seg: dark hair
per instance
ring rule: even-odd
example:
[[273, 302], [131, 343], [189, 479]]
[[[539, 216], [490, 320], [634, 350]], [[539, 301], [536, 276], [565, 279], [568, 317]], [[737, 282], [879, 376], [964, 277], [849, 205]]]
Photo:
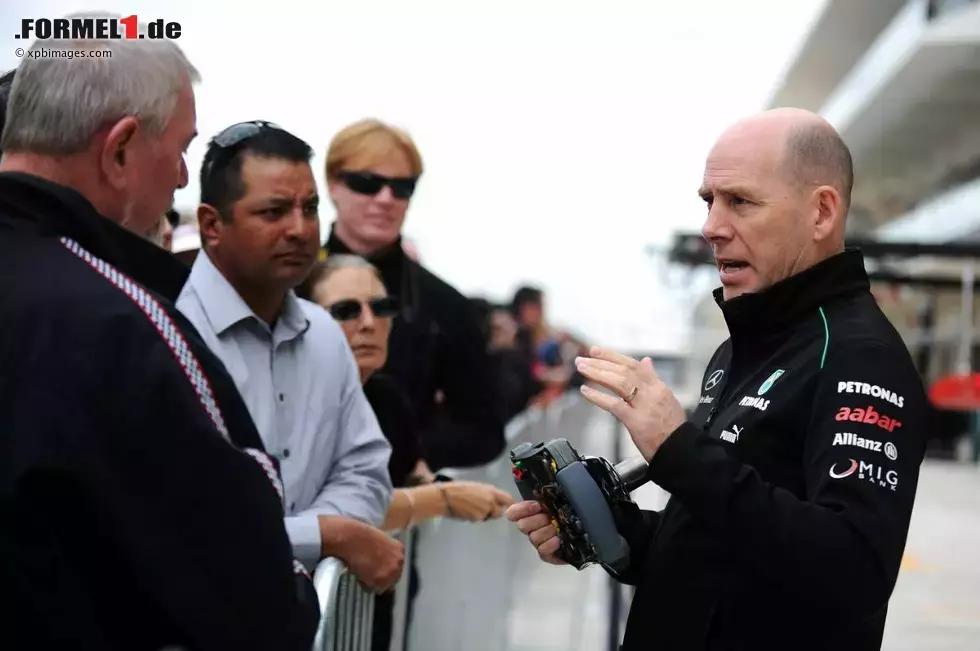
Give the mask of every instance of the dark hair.
[[265, 128], [254, 135], [228, 147], [221, 147], [212, 140], [209, 144], [201, 169], [200, 179], [201, 191], [201, 203], [213, 206], [224, 219], [230, 219], [232, 206], [245, 195], [246, 190], [241, 177], [242, 168], [246, 155], [272, 159], [281, 159], [298, 163], [310, 163], [314, 150], [305, 141], [282, 129], [274, 128]]
[[1, 136], [6, 122], [7, 106], [16, 70], [17, 69], [13, 69], [0, 76], [0, 134]]
[[516, 291], [511, 304], [511, 311], [514, 316], [518, 316], [522, 307], [527, 304], [534, 304], [541, 305], [543, 298], [543, 291], [537, 288], [528, 286], [522, 286]]
[[170, 207], [165, 214], [165, 216], [170, 225], [174, 229], [178, 227], [180, 220], [180, 215], [178, 211]]
[[845, 211], [850, 205], [854, 177], [852, 156], [845, 142], [834, 129], [824, 124], [806, 124], [798, 127], [789, 134], [788, 151], [790, 159], [790, 171], [799, 186], [804, 187], [814, 184], [835, 186], [841, 193]]

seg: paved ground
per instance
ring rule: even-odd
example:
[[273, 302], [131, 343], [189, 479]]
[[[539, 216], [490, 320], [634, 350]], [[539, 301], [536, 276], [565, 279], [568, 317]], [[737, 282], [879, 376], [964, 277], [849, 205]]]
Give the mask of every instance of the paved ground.
[[[980, 468], [960, 463], [927, 461], [922, 469], [918, 495], [903, 568], [891, 603], [883, 651], [977, 651], [980, 647]], [[526, 586], [511, 606], [509, 651], [608, 651], [608, 609], [610, 589], [605, 573], [594, 567], [578, 573], [569, 568], [546, 566], [529, 553], [522, 560]], [[592, 421], [588, 446], [582, 446], [582, 454], [611, 455], [611, 425], [599, 415]], [[635, 494], [637, 501], [647, 508], [660, 508], [665, 497], [656, 487], [648, 486]]]
[[883, 651], [974, 651], [980, 648], [980, 468], [956, 462], [927, 461], [922, 468], [916, 504], [902, 571], [891, 602]]

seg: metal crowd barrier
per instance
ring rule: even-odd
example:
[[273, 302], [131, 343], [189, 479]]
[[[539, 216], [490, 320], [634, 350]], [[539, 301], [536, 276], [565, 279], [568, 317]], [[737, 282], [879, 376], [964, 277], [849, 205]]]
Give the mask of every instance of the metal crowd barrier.
[[321, 617], [314, 641], [314, 651], [370, 651], [374, 608], [374, 597], [362, 587], [358, 581], [337, 558], [328, 558], [319, 563], [314, 573], [313, 580], [320, 604]]
[[[471, 523], [442, 518], [424, 523], [398, 536], [406, 545], [406, 560], [410, 558], [415, 545], [420, 587], [408, 622], [409, 578], [408, 564], [396, 588], [392, 642], [389, 651], [502, 651], [508, 647], [508, 620], [515, 587], [513, 568], [520, 555], [528, 556], [527, 541], [504, 519], [483, 523]], [[324, 559], [315, 570], [314, 579], [322, 614], [313, 651], [370, 651], [374, 599], [337, 559]], [[575, 392], [564, 395], [543, 410], [531, 409], [514, 418], [506, 427], [507, 449], [495, 462], [482, 467], [439, 472], [457, 479], [490, 483], [520, 499], [512, 474], [507, 451], [524, 441], [537, 442], [563, 436], [579, 447], [592, 407]]]
[[[505, 651], [509, 645], [511, 607], [521, 583], [515, 569], [532, 556], [526, 539], [504, 518], [484, 523], [470, 523], [449, 519], [439, 519], [425, 523], [418, 528], [417, 564], [420, 584], [408, 630], [407, 648], [391, 651]], [[575, 445], [594, 409], [575, 392], [564, 396], [543, 411], [528, 411], [512, 421], [507, 430], [507, 452], [521, 442], [536, 442], [558, 437], [566, 437]], [[460, 470], [456, 474], [457, 479], [485, 482], [507, 491], [517, 500], [520, 496], [514, 481], [506, 450], [496, 461], [484, 467]]]

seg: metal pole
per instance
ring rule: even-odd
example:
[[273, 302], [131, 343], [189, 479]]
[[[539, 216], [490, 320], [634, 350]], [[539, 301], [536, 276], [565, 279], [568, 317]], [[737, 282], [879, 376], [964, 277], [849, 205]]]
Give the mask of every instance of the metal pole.
[[[962, 282], [960, 338], [956, 374], [966, 377], [972, 376], [972, 356], [974, 340], [974, 294], [973, 290], [975, 279], [974, 264], [971, 262], [964, 265]], [[975, 408], [970, 415], [972, 451], [972, 459], [974, 463], [980, 462], [980, 413]]]
[[404, 543], [404, 552], [405, 564], [402, 576], [396, 584], [392, 618], [392, 626], [389, 651], [406, 651], [408, 646], [408, 631], [413, 575], [412, 571], [415, 558], [415, 544], [419, 532], [417, 527], [413, 527], [394, 537]]
[[974, 294], [973, 290], [975, 275], [974, 266], [972, 262], [963, 266], [961, 305], [961, 333], [956, 372], [961, 375], [969, 375], [972, 371], [972, 356], [974, 321]]

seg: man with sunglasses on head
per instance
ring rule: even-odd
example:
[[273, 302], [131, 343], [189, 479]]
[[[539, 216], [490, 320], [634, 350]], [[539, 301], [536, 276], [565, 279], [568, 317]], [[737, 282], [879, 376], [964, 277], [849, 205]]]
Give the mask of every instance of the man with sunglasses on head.
[[0, 584], [5, 603], [0, 649], [82, 649], [309, 650], [320, 610], [308, 575], [294, 562], [285, 528], [278, 478], [231, 377], [173, 304], [188, 274], [185, 268], [146, 238], [188, 178], [183, 155], [196, 133], [194, 86], [199, 74], [172, 40], [60, 40], [37, 42], [28, 53], [100, 49], [105, 56], [87, 59], [25, 56], [14, 78], [3, 135], [0, 168], [0, 551]]
[[358, 369], [341, 328], [322, 307], [298, 298], [292, 290], [306, 278], [316, 260], [319, 243], [319, 197], [310, 164], [312, 150], [305, 142], [270, 122], [254, 121], [229, 126], [210, 141], [201, 169], [201, 204], [197, 210], [202, 247], [177, 304], [228, 368], [242, 394], [268, 450], [277, 457], [282, 470], [285, 491], [286, 525], [296, 556], [311, 569], [323, 557], [340, 557], [367, 588], [381, 593], [395, 586], [404, 562], [402, 545], [376, 528], [383, 522], [393, 488], [387, 468], [391, 449], [362, 390]]
[[410, 200], [423, 170], [421, 157], [411, 138], [402, 131], [376, 120], [365, 120], [345, 127], [332, 140], [327, 155], [326, 174], [331, 198], [338, 214], [324, 249], [326, 254], [353, 253], [369, 259], [381, 272], [388, 292], [399, 299], [401, 308], [392, 328], [389, 357], [384, 372], [395, 379], [409, 396], [419, 418], [424, 458], [432, 469], [482, 465], [498, 457], [504, 449], [504, 417], [497, 382], [476, 315], [467, 298], [405, 253], [401, 232]]

